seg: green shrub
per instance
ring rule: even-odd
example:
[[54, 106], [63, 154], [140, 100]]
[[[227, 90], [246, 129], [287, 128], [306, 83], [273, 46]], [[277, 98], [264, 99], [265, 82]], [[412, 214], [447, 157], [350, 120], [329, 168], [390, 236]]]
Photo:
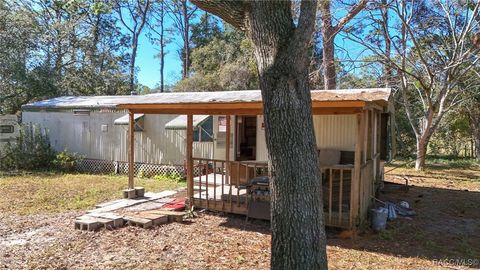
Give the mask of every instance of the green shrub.
[[185, 181], [185, 178], [184, 178], [179, 174], [175, 172], [171, 173], [169, 173], [160, 175], [156, 175], [152, 178], [159, 181], [170, 181], [178, 183], [179, 182]]
[[76, 153], [70, 152], [66, 150], [65, 150], [58, 153], [57, 153], [55, 158], [53, 161], [54, 166], [55, 164], [55, 168], [61, 171], [67, 172], [71, 172], [75, 171], [76, 165], [84, 158]]
[[8, 143], [4, 148], [1, 155], [0, 166], [0, 170], [6, 171], [19, 170], [47, 170], [52, 168], [55, 157], [55, 152], [51, 147], [46, 130], [42, 129], [38, 126], [28, 125], [23, 125], [20, 129], [20, 134], [15, 143]]

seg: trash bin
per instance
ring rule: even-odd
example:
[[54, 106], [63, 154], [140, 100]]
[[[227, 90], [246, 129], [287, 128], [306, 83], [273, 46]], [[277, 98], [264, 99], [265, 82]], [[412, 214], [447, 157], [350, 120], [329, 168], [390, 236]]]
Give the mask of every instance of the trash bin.
[[377, 209], [372, 209], [370, 210], [371, 214], [371, 218], [372, 228], [374, 231], [378, 232], [382, 231], [386, 229], [386, 226], [388, 214], [388, 209], [382, 207]]

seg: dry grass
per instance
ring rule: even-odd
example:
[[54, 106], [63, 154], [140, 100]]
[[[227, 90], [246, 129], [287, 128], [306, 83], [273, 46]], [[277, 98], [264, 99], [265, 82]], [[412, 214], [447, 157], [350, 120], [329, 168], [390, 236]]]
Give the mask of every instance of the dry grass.
[[[125, 188], [128, 181], [126, 176], [95, 175], [83, 174], [70, 174], [44, 173], [40, 174], [0, 177], [0, 212], [25, 215], [43, 213], [60, 213], [69, 210], [82, 210], [94, 207], [97, 203], [116, 198], [121, 197], [121, 190]], [[136, 179], [136, 185], [145, 187], [147, 191], [155, 192], [168, 189], [174, 189], [181, 186], [185, 186], [185, 182], [179, 182], [165, 177], [161, 177], [156, 179], [148, 179], [144, 178]]]
[[[33, 197], [36, 190], [47, 194], [49, 189], [44, 187], [57, 183], [56, 195], [68, 201], [72, 194], [86, 194], [95, 187], [98, 191], [94, 197], [98, 199], [118, 195], [118, 190], [122, 189], [127, 179], [107, 176], [88, 176], [82, 175], [54, 176], [28, 176], [25, 184], [19, 184], [13, 179], [2, 179], [1, 189], [16, 187], [15, 195], [8, 195], [18, 206], [5, 206], [6, 200], [0, 199], [0, 209], [8, 209], [8, 213], [0, 213], [0, 268], [15, 269], [227, 269], [269, 269], [270, 224], [259, 221], [245, 221], [244, 217], [228, 216], [206, 213], [188, 223], [173, 223], [147, 230], [131, 227], [94, 233], [73, 230], [73, 219], [82, 212], [66, 210], [87, 207], [81, 203], [56, 203], [57, 208], [46, 211], [32, 205], [32, 199], [27, 196], [16, 197], [26, 193]], [[387, 201], [407, 200], [418, 215], [410, 219], [398, 219], [388, 223], [388, 230], [378, 235], [367, 229], [355, 239], [340, 239], [336, 230], [328, 230], [328, 259], [330, 269], [456, 269], [479, 268], [480, 250], [480, 168], [476, 166], [458, 167], [439, 166], [430, 167], [428, 171], [419, 173], [407, 168], [394, 169], [387, 176], [387, 180], [402, 183], [406, 177], [412, 186], [408, 192], [398, 191], [380, 194], [380, 199]], [[446, 264], [435, 264], [433, 260], [464, 259], [464, 265]], [[153, 184], [149, 189], [162, 188], [159, 183], [144, 180], [143, 185]], [[20, 215], [14, 214], [30, 212], [58, 212], [54, 214]], [[468, 265], [469, 260], [477, 259], [477, 265]], [[83, 187], [90, 182], [91, 188]], [[38, 178], [47, 178], [45, 183]], [[16, 211], [17, 207], [25, 211]]]

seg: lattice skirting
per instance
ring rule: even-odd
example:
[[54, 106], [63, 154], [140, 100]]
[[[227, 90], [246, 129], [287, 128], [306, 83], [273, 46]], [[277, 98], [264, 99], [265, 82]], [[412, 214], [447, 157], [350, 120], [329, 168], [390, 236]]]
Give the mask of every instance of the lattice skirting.
[[[120, 161], [113, 161], [93, 159], [84, 159], [77, 164], [77, 170], [81, 172], [98, 173], [107, 173], [124, 174], [128, 174], [128, 163]], [[138, 176], [139, 175], [150, 177], [157, 175], [178, 175], [185, 178], [186, 172], [184, 165], [151, 164], [149, 163], [135, 163], [134, 173]], [[197, 175], [200, 173], [200, 170], [195, 170], [194, 174]]]
[[[77, 164], [77, 170], [81, 172], [96, 173], [103, 173], [128, 174], [128, 162], [116, 161], [101, 160], [95, 159], [84, 159]], [[150, 177], [157, 175], [178, 175], [182, 177], [186, 177], [186, 170], [184, 165], [151, 164], [149, 163], [135, 163], [134, 173], [138, 176], [139, 175]], [[194, 176], [202, 175], [205, 173], [203, 169], [198, 167], [194, 167]]]

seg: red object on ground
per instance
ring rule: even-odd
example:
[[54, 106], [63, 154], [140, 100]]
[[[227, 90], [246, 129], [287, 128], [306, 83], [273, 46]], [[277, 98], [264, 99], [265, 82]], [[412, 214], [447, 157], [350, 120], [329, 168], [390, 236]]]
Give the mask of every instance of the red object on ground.
[[175, 199], [174, 201], [167, 203], [161, 208], [163, 208], [175, 211], [181, 211], [185, 209], [185, 200], [183, 199]]

